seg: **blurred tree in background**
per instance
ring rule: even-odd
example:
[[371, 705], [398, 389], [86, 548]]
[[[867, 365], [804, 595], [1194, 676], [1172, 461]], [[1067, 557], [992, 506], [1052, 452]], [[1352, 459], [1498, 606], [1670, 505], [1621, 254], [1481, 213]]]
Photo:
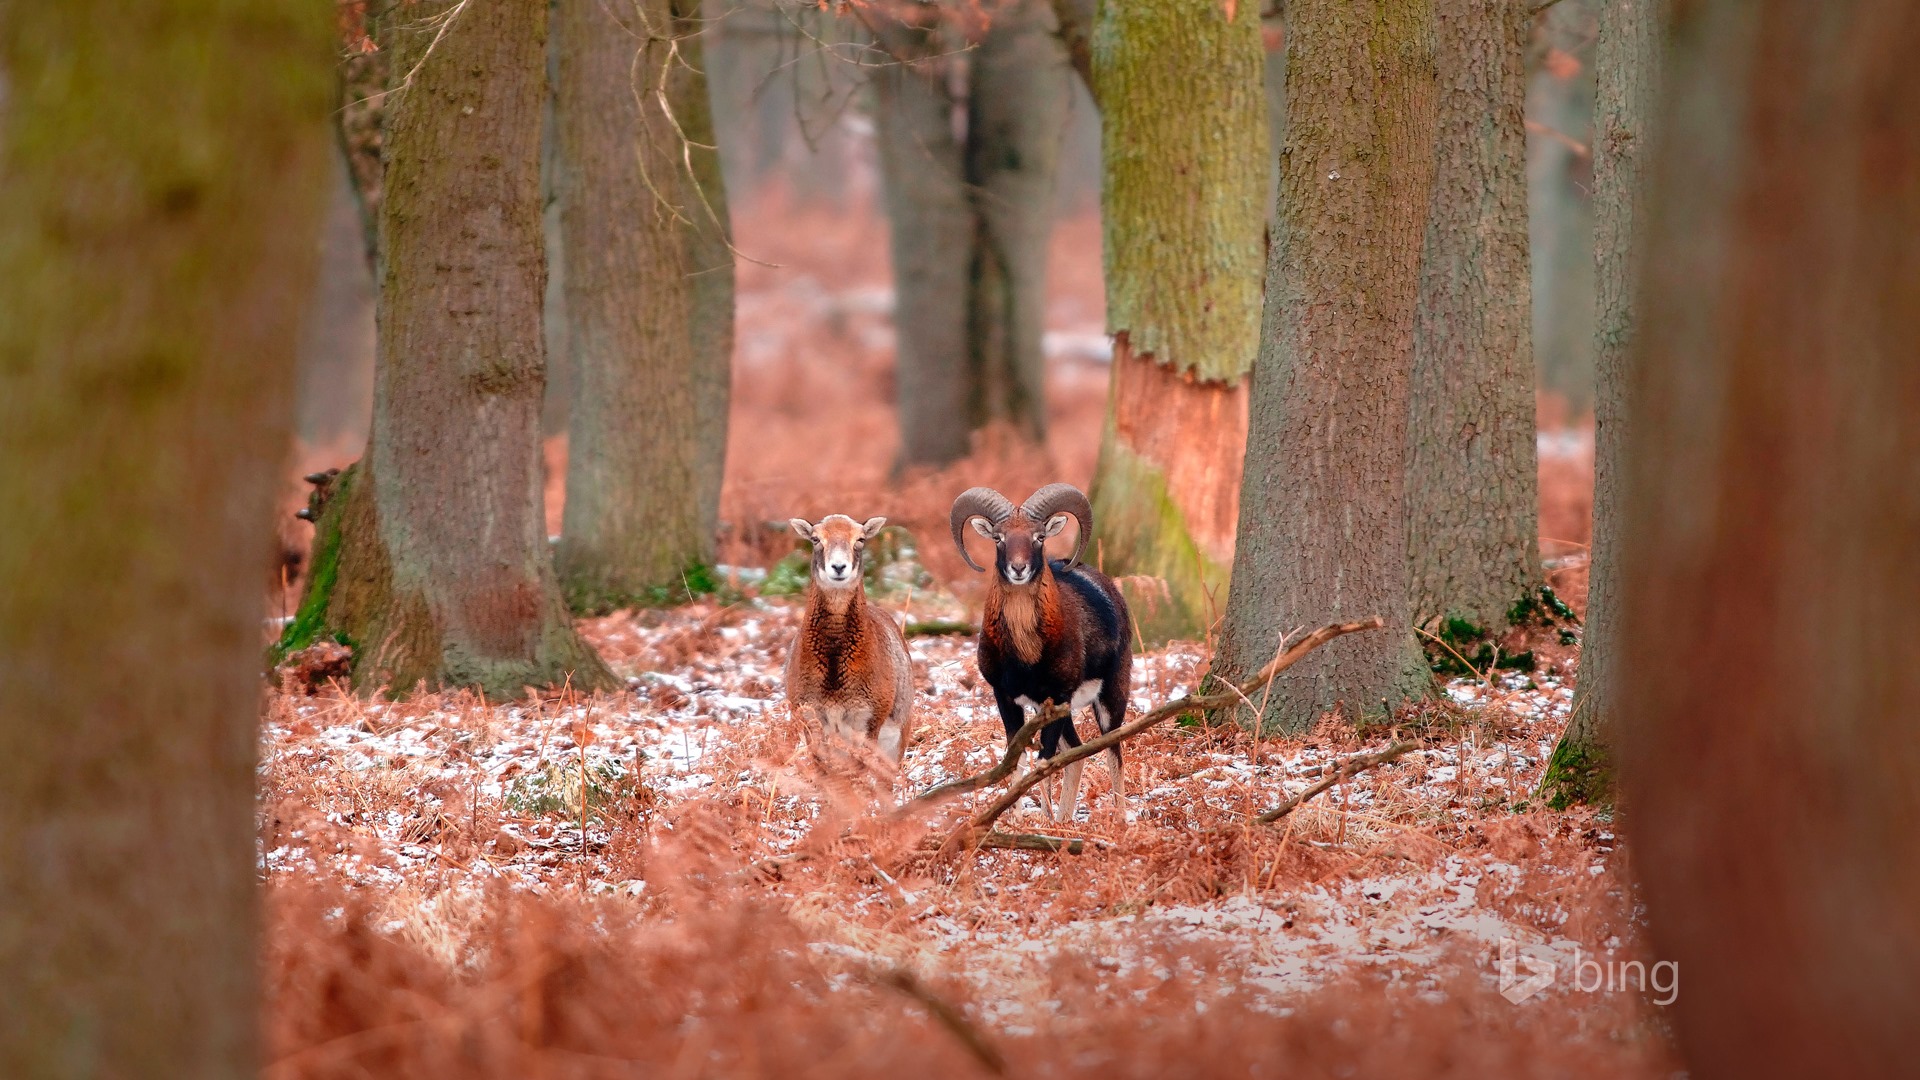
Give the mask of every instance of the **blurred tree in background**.
[[1652, 143], [1650, 126], [1661, 88], [1663, 35], [1669, 9], [1666, 0], [1603, 3], [1597, 59], [1598, 93], [1594, 199], [1597, 300], [1595, 355], [1595, 484], [1588, 599], [1573, 713], [1542, 781], [1542, 793], [1554, 804], [1612, 801], [1610, 696], [1621, 679], [1616, 670], [1621, 608], [1617, 592], [1624, 503], [1621, 483], [1631, 428], [1628, 406], [1628, 360], [1634, 341], [1646, 230], [1642, 207]]
[[564, 526], [557, 557], [561, 584], [574, 610], [594, 612], [673, 599], [707, 579], [713, 558], [725, 457], [733, 343], [734, 268], [695, 0], [652, 0], [632, 5], [609, 5], [596, 0], [559, 0], [554, 9], [556, 172], [564, 285], [560, 290], [572, 380]]
[[1157, 577], [1160, 590], [1130, 589], [1134, 617], [1149, 640], [1202, 637], [1225, 604], [1246, 435], [1247, 380], [1259, 342], [1267, 193], [1271, 163], [1259, 6], [1222, 6], [1208, 0], [1102, 3], [1090, 36], [1091, 75], [1102, 117], [1104, 260], [1108, 330], [1114, 341], [1108, 412], [1091, 493], [1099, 526], [1095, 557], [1109, 574]]
[[1260, 724], [1300, 732], [1327, 709], [1340, 705], [1352, 719], [1424, 694], [1431, 682], [1408, 615], [1405, 488], [1408, 392], [1424, 230], [1431, 198], [1437, 123], [1432, 6], [1422, 0], [1351, 4], [1340, 0], [1295, 0], [1287, 6], [1287, 142], [1282, 152], [1276, 229], [1268, 268], [1263, 339], [1255, 368], [1233, 575], [1214, 675], [1238, 681], [1271, 659], [1285, 630], [1343, 619], [1382, 616], [1394, 631], [1342, 637], [1276, 678]]
[[0, 173], [8, 210], [0, 219], [0, 655], [0, 1071], [5, 1077], [106, 1076], [251, 1077], [257, 1065], [255, 749], [264, 576], [285, 447], [298, 319], [306, 303], [325, 169], [330, 4], [266, 0], [73, 2], [0, 8], [0, 67], [5, 73]]
[[483, 11], [458, 4], [406, 6], [383, 15], [374, 35], [388, 54], [379, 213], [378, 356], [373, 423], [366, 454], [334, 483], [316, 525], [306, 594], [279, 647], [283, 654], [327, 637], [353, 644], [355, 686], [410, 691], [415, 685], [472, 687], [496, 698], [516, 696], [527, 686], [610, 686], [613, 676], [574, 630], [558, 588], [543, 520], [539, 420], [546, 371], [540, 314], [545, 268], [540, 228], [539, 157], [545, 62], [546, 4], [540, 0], [503, 0]]
[[891, 233], [898, 354], [896, 373], [902, 442], [896, 467], [949, 464], [969, 454], [973, 433], [997, 424], [1038, 445], [1047, 432], [1042, 343], [1047, 248], [1053, 214], [1053, 191], [1072, 78], [1051, 8], [1040, 0], [1012, 0], [993, 11], [983, 28], [969, 25], [968, 11], [931, 4], [896, 9], [874, 6], [861, 16], [888, 59], [871, 72], [877, 148]]
[[[1642, 57], [1639, 71], [1603, 101], [1639, 101], [1649, 81], [1662, 83], [1644, 213], [1627, 227], [1646, 236], [1633, 317], [1605, 347], [1626, 349], [1632, 437], [1616, 442], [1617, 624], [1599, 688], [1619, 735], [1621, 794], [1656, 955], [1677, 961], [1688, 982], [1670, 1012], [1692, 1076], [1896, 1076], [1912, 1071], [1912, 1020], [1920, 1011], [1920, 749], [1913, 735], [1920, 691], [1920, 362], [1920, 67], [1920, 8], [1894, 0], [1848, 0], [1824, 4], [1710, 0], [1675, 5], [1665, 79], [1652, 80], [1638, 32], [1617, 39]], [[1641, 116], [1606, 107], [1602, 133], [1613, 154], [1647, 143]], [[1654, 18], [1660, 8], [1618, 3], [1604, 17]], [[1618, 313], [1611, 284], [1602, 311]]]

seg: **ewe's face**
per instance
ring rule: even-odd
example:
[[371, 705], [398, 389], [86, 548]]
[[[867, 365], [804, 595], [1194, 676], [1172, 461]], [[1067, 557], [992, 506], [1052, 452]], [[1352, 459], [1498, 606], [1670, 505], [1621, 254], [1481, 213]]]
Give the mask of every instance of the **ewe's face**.
[[859, 586], [865, 543], [884, 526], [886, 518], [875, 517], [862, 524], [844, 515], [830, 515], [815, 526], [799, 518], [790, 519], [793, 530], [812, 544], [812, 578], [819, 587], [831, 590], [849, 589]]
[[1009, 585], [1023, 586], [1034, 582], [1046, 565], [1044, 549], [1045, 541], [1062, 530], [1070, 516], [1061, 514], [1038, 526], [1022, 513], [1017, 513], [997, 527], [981, 517], [972, 518], [972, 524], [976, 532], [996, 543], [996, 570]]

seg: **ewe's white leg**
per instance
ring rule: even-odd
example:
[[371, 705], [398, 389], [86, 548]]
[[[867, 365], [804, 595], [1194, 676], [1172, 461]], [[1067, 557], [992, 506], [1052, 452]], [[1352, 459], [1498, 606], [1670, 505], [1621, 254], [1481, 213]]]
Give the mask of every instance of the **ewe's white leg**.
[[882, 726], [878, 734], [878, 746], [882, 755], [897, 765], [902, 761], [904, 747], [904, 724], [891, 720]]
[[1074, 761], [1062, 770], [1063, 793], [1055, 820], [1064, 823], [1073, 821], [1076, 805], [1077, 793], [1083, 761]]

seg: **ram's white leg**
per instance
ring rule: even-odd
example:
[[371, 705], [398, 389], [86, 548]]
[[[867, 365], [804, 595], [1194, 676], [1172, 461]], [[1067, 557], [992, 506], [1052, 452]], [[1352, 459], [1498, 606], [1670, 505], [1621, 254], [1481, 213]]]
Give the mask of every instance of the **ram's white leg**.
[[1077, 790], [1084, 761], [1074, 761], [1062, 770], [1063, 791], [1061, 801], [1057, 808], [1056, 821], [1064, 823], [1073, 821], [1076, 806]]

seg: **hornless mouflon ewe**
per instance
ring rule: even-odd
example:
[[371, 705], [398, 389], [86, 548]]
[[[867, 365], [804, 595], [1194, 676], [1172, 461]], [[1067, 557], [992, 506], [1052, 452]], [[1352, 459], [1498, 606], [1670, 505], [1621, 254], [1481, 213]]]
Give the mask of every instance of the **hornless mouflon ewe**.
[[[1131, 650], [1128, 607], [1117, 585], [1103, 573], [1079, 563], [1092, 531], [1092, 510], [1086, 495], [1069, 484], [1057, 483], [1043, 487], [1018, 506], [991, 488], [975, 487], [961, 494], [953, 504], [950, 521], [954, 543], [973, 570], [983, 570], [966, 551], [964, 531], [968, 525], [996, 545], [996, 568], [986, 599], [978, 642], [978, 667], [992, 689], [1009, 741], [1024, 724], [1024, 709], [1069, 702], [1074, 711], [1089, 705], [1102, 734], [1123, 724], [1130, 691]], [[1070, 747], [1081, 745], [1071, 714], [1041, 729], [1039, 753], [1044, 760], [1054, 757], [1063, 741]], [[1078, 521], [1075, 553], [1070, 559], [1047, 561], [1043, 543], [1063, 530], [1070, 518]], [[1074, 813], [1081, 762], [1063, 769], [1063, 791], [1055, 817], [1068, 822]], [[1116, 806], [1125, 814], [1125, 792], [1120, 747], [1114, 746], [1109, 757]]]
[[888, 612], [866, 601], [862, 574], [865, 544], [885, 525], [885, 517], [873, 517], [863, 524], [837, 513], [814, 525], [799, 517], [789, 520], [794, 531], [812, 544], [812, 567], [802, 625], [791, 646], [785, 673], [788, 701], [796, 716], [813, 715], [826, 731], [848, 739], [875, 739], [883, 755], [898, 764], [907, 742], [912, 701], [912, 668], [903, 633]]

